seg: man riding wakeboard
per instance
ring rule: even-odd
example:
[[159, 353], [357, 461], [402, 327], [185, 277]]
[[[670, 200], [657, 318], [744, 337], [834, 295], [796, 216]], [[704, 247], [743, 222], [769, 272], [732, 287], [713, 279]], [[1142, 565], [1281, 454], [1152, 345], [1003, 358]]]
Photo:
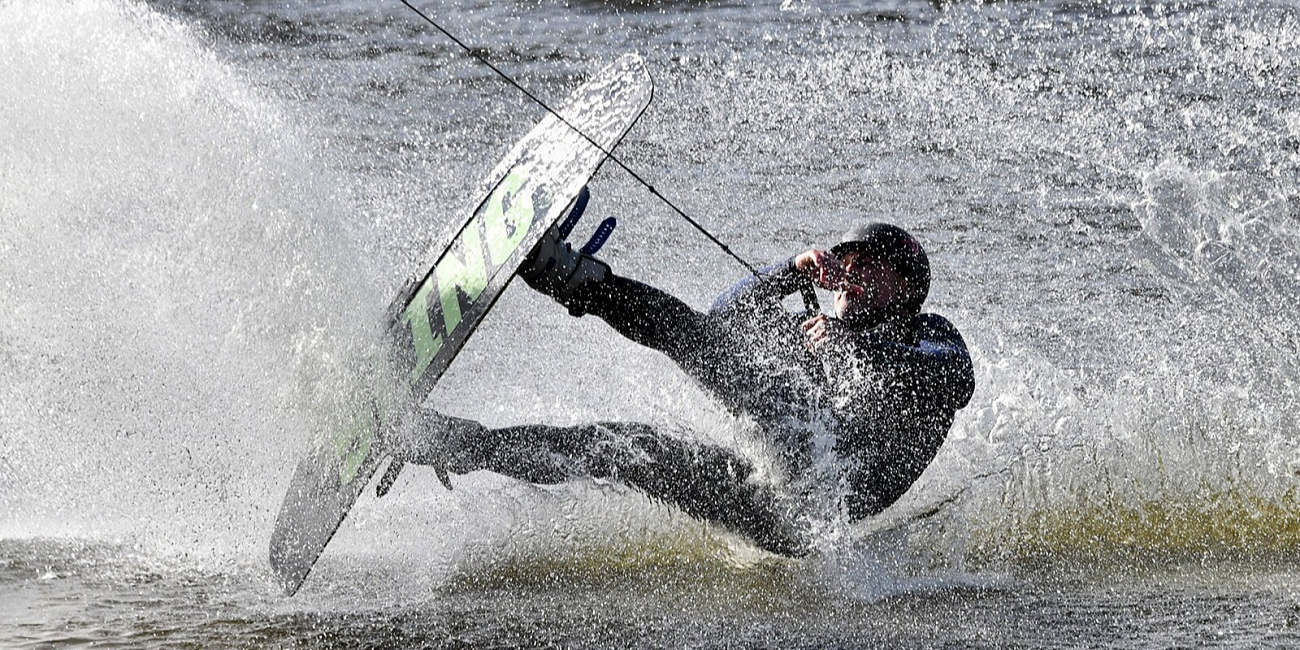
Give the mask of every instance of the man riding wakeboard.
[[[555, 299], [575, 316], [594, 314], [630, 340], [662, 352], [731, 411], [751, 417], [766, 440], [778, 450], [783, 481], [760, 480], [754, 463], [733, 449], [690, 440], [642, 423], [608, 422], [566, 427], [527, 424], [490, 430], [479, 423], [426, 410], [420, 425], [397, 434], [387, 443], [396, 460], [436, 466], [441, 476], [488, 470], [536, 484], [553, 484], [584, 476], [619, 480], [697, 517], [746, 536], [768, 551], [797, 557], [810, 551], [808, 493], [839, 489], [837, 505], [854, 521], [877, 514], [901, 497], [938, 453], [957, 411], [969, 402], [974, 388], [972, 364], [960, 333], [942, 316], [920, 313], [930, 285], [929, 260], [917, 240], [898, 226], [876, 223], [851, 228], [829, 252], [811, 249], [739, 281], [702, 313], [660, 289], [615, 274], [606, 263], [574, 249], [553, 227], [518, 270], [530, 287]], [[800, 291], [809, 281], [835, 293], [835, 315], [793, 313], [782, 306], [783, 298]], [[828, 477], [814, 468], [814, 431], [829, 432], [839, 471]]]

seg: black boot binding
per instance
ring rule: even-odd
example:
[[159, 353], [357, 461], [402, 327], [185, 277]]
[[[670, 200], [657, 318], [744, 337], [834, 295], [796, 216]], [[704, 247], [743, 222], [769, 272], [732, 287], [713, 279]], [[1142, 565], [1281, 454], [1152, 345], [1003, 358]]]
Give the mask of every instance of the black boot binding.
[[617, 223], [613, 217], [604, 220], [587, 244], [577, 251], [565, 240], [579, 220], [589, 199], [589, 191], [584, 187], [563, 222], [549, 229], [535, 248], [520, 266], [518, 273], [530, 287], [552, 298], [569, 309], [573, 315], [583, 315], [575, 297], [578, 291], [589, 284], [601, 282], [608, 278], [611, 272], [610, 267], [593, 256], [607, 240]]

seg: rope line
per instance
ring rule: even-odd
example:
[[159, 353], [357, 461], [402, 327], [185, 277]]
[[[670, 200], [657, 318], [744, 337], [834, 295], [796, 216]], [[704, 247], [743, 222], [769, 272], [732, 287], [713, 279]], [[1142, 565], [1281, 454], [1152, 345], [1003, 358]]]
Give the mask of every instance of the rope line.
[[478, 53], [407, 0], [399, 1], [452, 41], [472, 57], [487, 67], [512, 86], [517, 89], [605, 155], [668, 207], [756, 277], [761, 277], [760, 273], [748, 262], [735, 253], [724, 243], [660, 192], [650, 183], [610, 151], [572, 124], [549, 105], [500, 69], [484, 56]]

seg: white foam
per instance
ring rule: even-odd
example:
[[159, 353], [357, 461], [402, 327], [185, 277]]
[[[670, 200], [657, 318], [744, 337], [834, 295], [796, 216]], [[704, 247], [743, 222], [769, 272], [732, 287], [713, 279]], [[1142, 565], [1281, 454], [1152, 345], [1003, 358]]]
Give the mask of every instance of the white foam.
[[132, 1], [80, 0], [66, 3], [8, 2], [0, 5], [0, 249], [6, 308], [0, 315], [0, 405], [6, 461], [0, 468], [3, 534], [111, 534], [124, 531], [183, 546], [261, 550], [285, 471], [310, 430], [302, 415], [314, 389], [371, 309], [345, 219], [345, 190], [275, 101], [262, 97], [232, 68], [204, 48], [193, 30]]

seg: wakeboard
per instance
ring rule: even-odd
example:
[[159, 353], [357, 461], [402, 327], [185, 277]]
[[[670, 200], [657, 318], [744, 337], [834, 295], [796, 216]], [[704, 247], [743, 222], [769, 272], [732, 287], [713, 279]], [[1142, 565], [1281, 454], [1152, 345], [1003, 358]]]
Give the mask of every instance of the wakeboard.
[[648, 106], [654, 89], [642, 58], [630, 53], [601, 71], [575, 91], [557, 110], [564, 122], [551, 113], [514, 146], [488, 177], [480, 195], [485, 197], [462, 222], [452, 238], [404, 288], [388, 309], [384, 357], [338, 418], [297, 467], [283, 501], [270, 542], [270, 565], [288, 595], [296, 593], [357, 499], [388, 456], [377, 442], [416, 415], [418, 408], [504, 290], [525, 256], [534, 248], [546, 230], [566, 214], [592, 176]]

